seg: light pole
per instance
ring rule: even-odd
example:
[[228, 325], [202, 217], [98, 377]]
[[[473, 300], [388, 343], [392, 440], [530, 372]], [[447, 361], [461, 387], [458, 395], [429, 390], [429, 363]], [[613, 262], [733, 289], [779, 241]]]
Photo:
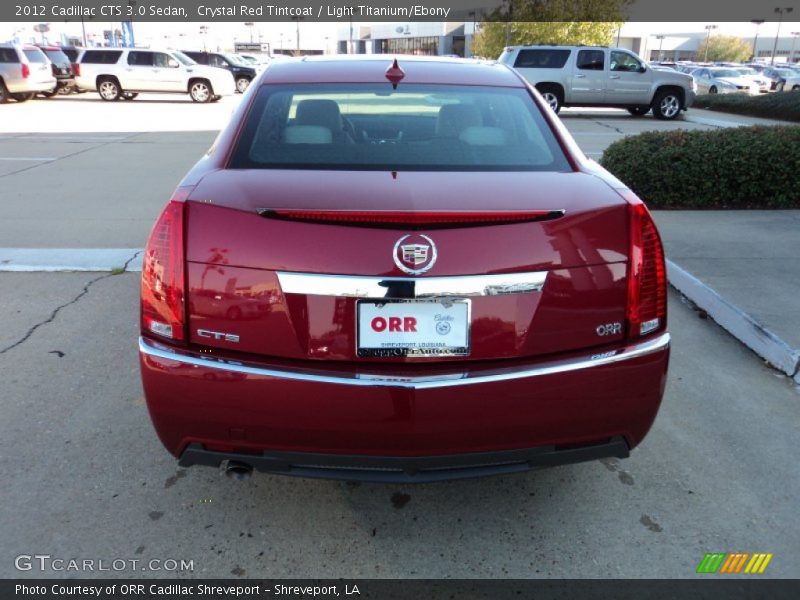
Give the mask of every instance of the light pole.
[[664, 35], [657, 35], [656, 37], [659, 41], [658, 61], [662, 61], [663, 59], [662, 49], [663, 45], [663, 41], [665, 37]]
[[249, 30], [250, 43], [252, 44], [253, 42], [253, 32], [254, 22], [245, 22], [244, 24]]
[[208, 30], [208, 26], [203, 25], [199, 27], [200, 32], [203, 38], [203, 48], [204, 52], [207, 51], [206, 38]]
[[774, 12], [779, 15], [778, 26], [774, 42], [772, 54], [771, 59], [771, 64], [774, 65], [780, 29], [782, 22], [783, 15], [793, 12], [793, 7], [787, 7], [783, 8], [779, 7], [775, 7]]
[[706, 25], [705, 28], [707, 32], [705, 47], [704, 62], [707, 62], [708, 56], [708, 51], [710, 36], [712, 30], [717, 29], [718, 25]]
[[300, 54], [300, 21], [301, 17], [297, 16], [291, 17], [296, 23], [296, 52], [299, 57]]
[[766, 21], [762, 19], [750, 20], [756, 27], [756, 31], [754, 39], [752, 56], [753, 60], [756, 60], [758, 56], [757, 53], [757, 44], [759, 32], [759, 27]]
[[790, 33], [792, 37], [792, 41], [790, 53], [789, 58], [789, 63], [794, 63], [794, 58], [795, 44], [798, 37], [799, 35], [800, 37], [800, 32], [795, 31]]

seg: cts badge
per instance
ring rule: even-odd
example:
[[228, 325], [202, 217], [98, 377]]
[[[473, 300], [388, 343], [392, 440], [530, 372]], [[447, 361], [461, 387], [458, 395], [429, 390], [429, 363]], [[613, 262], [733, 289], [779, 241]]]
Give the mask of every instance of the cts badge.
[[233, 334], [222, 332], [218, 332], [202, 329], [197, 329], [196, 332], [198, 337], [210, 339], [213, 339], [217, 341], [224, 341], [232, 343], [239, 343], [240, 339], [240, 336]]

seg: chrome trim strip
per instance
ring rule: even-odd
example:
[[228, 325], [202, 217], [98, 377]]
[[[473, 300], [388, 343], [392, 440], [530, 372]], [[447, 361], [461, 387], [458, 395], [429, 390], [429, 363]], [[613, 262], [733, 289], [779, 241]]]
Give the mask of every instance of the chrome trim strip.
[[284, 272], [276, 272], [283, 293], [343, 297], [401, 299], [417, 298], [489, 296], [515, 293], [540, 292], [543, 288], [547, 275], [547, 271], [484, 275], [410, 278], [402, 277], [376, 277]]
[[[457, 371], [434, 376], [412, 377], [400, 377], [369, 373], [355, 373], [325, 374], [319, 371], [292, 369], [267, 368], [235, 361], [228, 360], [185, 350], [174, 349], [142, 337], [138, 338], [140, 354], [158, 359], [174, 361], [183, 365], [216, 369], [256, 376], [295, 380], [317, 383], [360, 386], [374, 386], [413, 389], [417, 390], [443, 388], [466, 385], [491, 383], [558, 374], [619, 363], [666, 350], [670, 344], [670, 334], [664, 333], [656, 338], [628, 346], [621, 349], [577, 358], [545, 362], [531, 368], [500, 368], [477, 375]], [[370, 363], [362, 366], [379, 368], [380, 364]]]

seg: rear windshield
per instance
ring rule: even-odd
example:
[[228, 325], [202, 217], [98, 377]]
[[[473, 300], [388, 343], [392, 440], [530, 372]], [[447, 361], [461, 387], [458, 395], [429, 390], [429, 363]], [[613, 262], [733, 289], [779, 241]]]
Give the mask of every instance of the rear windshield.
[[0, 63], [19, 63], [20, 61], [15, 49], [11, 48], [0, 48]]
[[230, 168], [276, 168], [349, 170], [502, 171], [569, 171], [568, 162], [537, 106], [525, 89], [469, 86], [401, 84], [396, 91], [387, 84], [319, 84], [262, 86], [254, 102], [233, 153]]
[[60, 50], [44, 50], [45, 53], [52, 62], [58, 65], [69, 65], [70, 61], [66, 54]]
[[43, 63], [47, 62], [47, 59], [42, 51], [37, 49], [24, 49], [23, 51], [29, 62], [34, 63]]

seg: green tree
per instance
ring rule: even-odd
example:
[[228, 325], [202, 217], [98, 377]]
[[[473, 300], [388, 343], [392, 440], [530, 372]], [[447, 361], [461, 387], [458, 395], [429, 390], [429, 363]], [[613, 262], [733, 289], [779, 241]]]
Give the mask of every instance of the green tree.
[[487, 16], [474, 40], [472, 54], [489, 58], [497, 58], [505, 46], [523, 44], [564, 44], [609, 45], [613, 39], [614, 33], [625, 21], [625, 10], [632, 0], [506, 0], [505, 4]]
[[743, 62], [750, 58], [752, 51], [752, 46], [740, 38], [735, 36], [717, 35], [719, 36], [712, 36], [707, 39], [702, 41], [698, 49], [696, 57], [699, 60], [735, 62]]

